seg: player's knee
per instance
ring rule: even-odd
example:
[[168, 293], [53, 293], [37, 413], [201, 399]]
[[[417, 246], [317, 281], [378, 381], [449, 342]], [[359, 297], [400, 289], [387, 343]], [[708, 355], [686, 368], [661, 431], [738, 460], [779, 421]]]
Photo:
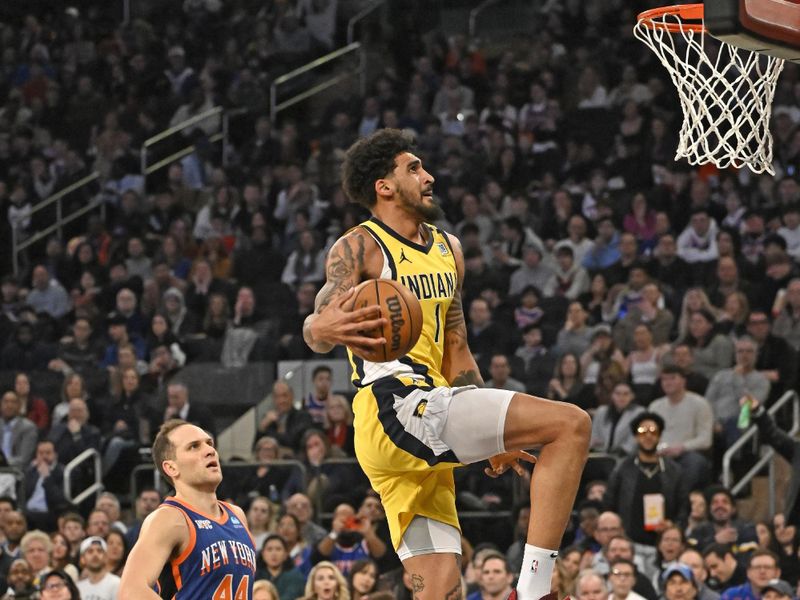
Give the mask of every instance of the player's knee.
[[565, 430], [578, 447], [587, 449], [590, 441], [592, 425], [590, 416], [586, 411], [574, 405], [569, 404], [565, 404], [565, 419], [566, 425]]

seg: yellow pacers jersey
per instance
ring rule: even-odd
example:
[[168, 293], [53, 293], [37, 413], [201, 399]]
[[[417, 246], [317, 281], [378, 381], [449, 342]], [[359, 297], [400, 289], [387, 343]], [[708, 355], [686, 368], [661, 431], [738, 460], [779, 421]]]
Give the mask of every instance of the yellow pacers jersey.
[[348, 353], [353, 370], [353, 381], [357, 388], [366, 386], [383, 377], [405, 375], [424, 380], [435, 385], [448, 385], [441, 374], [445, 316], [457, 290], [457, 270], [450, 241], [442, 231], [430, 225], [423, 225], [429, 232], [426, 245], [420, 245], [404, 238], [375, 217], [361, 224], [375, 239], [382, 251], [384, 260], [381, 278], [398, 280], [420, 300], [423, 317], [422, 332], [417, 343], [407, 355], [397, 360], [384, 363], [372, 363]]
[[[361, 224], [377, 242], [383, 254], [382, 278], [397, 280], [410, 289], [420, 301], [423, 315], [422, 333], [418, 342], [405, 357], [385, 363], [371, 363], [348, 353], [353, 370], [353, 383], [360, 389], [353, 400], [356, 454], [373, 487], [381, 496], [395, 549], [399, 546], [403, 533], [414, 516], [419, 515], [458, 527], [452, 469], [460, 463], [451, 451], [442, 452], [407, 432], [398, 418], [398, 402], [424, 394], [435, 393], [434, 387], [449, 385], [441, 373], [445, 315], [457, 291], [457, 271], [452, 248], [445, 234], [433, 226], [424, 225], [428, 231], [426, 245], [420, 245], [405, 239], [379, 220], [373, 218]], [[425, 411], [423, 400], [415, 408], [419, 411]]]

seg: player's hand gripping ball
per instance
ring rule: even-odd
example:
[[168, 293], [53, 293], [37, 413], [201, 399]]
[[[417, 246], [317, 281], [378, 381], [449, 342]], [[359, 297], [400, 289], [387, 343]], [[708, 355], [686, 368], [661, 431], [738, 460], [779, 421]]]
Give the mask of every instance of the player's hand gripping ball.
[[375, 338], [385, 337], [386, 343], [367, 351], [359, 351], [358, 356], [371, 362], [388, 362], [401, 357], [408, 353], [417, 342], [421, 334], [423, 317], [420, 302], [410, 290], [397, 281], [386, 279], [371, 279], [362, 282], [354, 289], [352, 311], [376, 305], [380, 307], [382, 316], [388, 321], [385, 325], [362, 333], [367, 336]]

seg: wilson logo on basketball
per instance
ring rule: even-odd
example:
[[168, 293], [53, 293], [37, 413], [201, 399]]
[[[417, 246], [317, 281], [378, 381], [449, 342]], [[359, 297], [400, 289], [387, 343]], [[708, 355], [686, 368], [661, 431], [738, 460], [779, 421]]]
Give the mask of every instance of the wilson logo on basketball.
[[401, 329], [404, 325], [404, 321], [402, 313], [402, 307], [399, 297], [395, 295], [386, 298], [385, 302], [389, 312], [389, 316], [391, 327], [391, 348], [394, 352], [399, 348], [401, 341]]

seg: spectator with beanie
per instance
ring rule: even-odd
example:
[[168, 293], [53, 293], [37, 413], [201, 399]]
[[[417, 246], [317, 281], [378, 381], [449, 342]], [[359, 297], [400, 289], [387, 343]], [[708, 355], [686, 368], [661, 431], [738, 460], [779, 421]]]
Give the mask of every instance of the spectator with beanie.
[[669, 522], [680, 522], [686, 517], [688, 492], [680, 465], [667, 456], [658, 456], [658, 447], [665, 424], [662, 416], [653, 412], [641, 412], [630, 423], [630, 430], [635, 437], [637, 448], [636, 454], [623, 459], [611, 473], [603, 502], [607, 509], [626, 516], [624, 523], [626, 533], [634, 542], [649, 546], [655, 545], [657, 533]]
[[662, 446], [659, 450], [659, 455], [668, 457], [677, 461], [683, 469], [688, 489], [692, 489], [708, 479], [710, 467], [709, 461], [702, 453], [711, 447], [713, 431], [713, 414], [710, 406], [704, 397], [686, 390], [686, 379], [682, 368], [672, 365], [666, 365], [662, 370], [660, 380], [665, 396], [652, 402], [649, 410], [661, 416], [665, 424], [661, 434]]

